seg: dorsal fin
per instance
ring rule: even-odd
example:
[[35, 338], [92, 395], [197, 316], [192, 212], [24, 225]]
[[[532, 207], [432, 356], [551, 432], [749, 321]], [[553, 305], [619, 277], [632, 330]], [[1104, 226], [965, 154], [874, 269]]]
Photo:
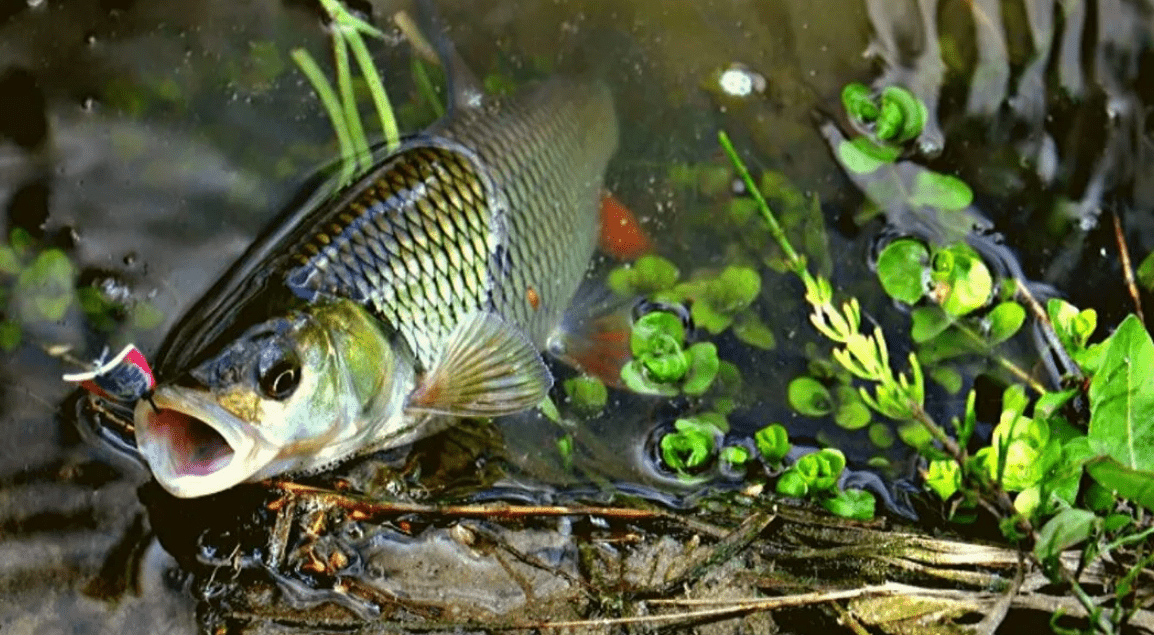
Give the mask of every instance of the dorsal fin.
[[418, 0], [416, 4], [417, 22], [420, 29], [437, 53], [441, 65], [445, 71], [448, 93], [449, 97], [444, 121], [449, 121], [462, 111], [480, 108], [485, 104], [485, 94], [481, 84], [463, 59], [446, 33], [447, 27], [430, 0]]

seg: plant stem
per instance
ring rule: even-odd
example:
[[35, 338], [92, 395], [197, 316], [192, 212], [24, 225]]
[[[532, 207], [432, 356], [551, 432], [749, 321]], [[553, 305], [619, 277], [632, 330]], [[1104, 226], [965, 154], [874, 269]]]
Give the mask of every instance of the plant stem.
[[982, 346], [986, 355], [995, 361], [1040, 395], [1045, 395], [1048, 391], [1042, 384], [1031, 376], [1023, 369], [1008, 359], [996, 353], [986, 345], [986, 340], [972, 329], [959, 322], [955, 322], [953, 326], [958, 329], [970, 339]]
[[774, 216], [768, 204], [762, 195], [757, 185], [744, 163], [737, 154], [727, 134], [723, 131], [718, 131], [718, 138], [722, 148], [742, 179], [748, 191], [755, 201], [760, 212], [767, 224], [770, 232], [775, 241], [779, 244], [785, 254], [787, 265], [798, 275], [804, 277], [810, 275], [806, 269], [805, 260], [795, 252], [788, 238]]
[[348, 46], [340, 26], [333, 38], [334, 59], [336, 68], [338, 89], [342, 102], [344, 114], [355, 153], [354, 160], [360, 169], [369, 169], [371, 160], [369, 147], [360, 118], [353, 89], [348, 56]]

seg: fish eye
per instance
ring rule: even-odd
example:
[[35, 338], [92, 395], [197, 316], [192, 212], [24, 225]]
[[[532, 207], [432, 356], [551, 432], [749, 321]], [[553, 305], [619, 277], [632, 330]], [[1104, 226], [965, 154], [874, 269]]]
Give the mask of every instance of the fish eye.
[[299, 384], [301, 377], [301, 367], [294, 354], [286, 354], [260, 373], [259, 384], [263, 393], [270, 398], [278, 400], [283, 400], [291, 396]]

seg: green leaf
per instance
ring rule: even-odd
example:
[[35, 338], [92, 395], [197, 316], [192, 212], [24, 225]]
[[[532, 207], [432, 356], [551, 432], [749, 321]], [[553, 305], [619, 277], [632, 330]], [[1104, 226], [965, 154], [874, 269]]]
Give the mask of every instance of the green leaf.
[[962, 389], [963, 379], [961, 373], [954, 368], [947, 366], [938, 366], [932, 368], [929, 372], [931, 379], [943, 387], [949, 394], [957, 394]]
[[557, 439], [556, 443], [556, 447], [561, 458], [563, 467], [567, 471], [572, 469], [574, 445], [572, 436], [567, 434]]
[[896, 147], [882, 146], [875, 143], [867, 137], [857, 137], [848, 141], [841, 141], [836, 148], [839, 160], [846, 169], [857, 174], [870, 174], [887, 165], [891, 164], [900, 154], [900, 149]]
[[1154, 292], [1154, 252], [1150, 252], [1139, 265], [1136, 271], [1136, 277], [1139, 284], [1148, 291]]
[[1095, 309], [1087, 309], [1079, 311], [1075, 306], [1059, 298], [1052, 298], [1047, 303], [1047, 311], [1059, 339], [1071, 354], [1075, 355], [1084, 349], [1097, 324], [1097, 317]]
[[716, 429], [693, 419], [680, 419], [675, 422], [675, 431], [664, 435], [659, 443], [665, 464], [674, 471], [680, 473], [699, 471], [708, 465], [714, 456], [716, 440], [718, 436]]
[[891, 447], [895, 441], [895, 437], [890, 425], [883, 423], [875, 423], [868, 428], [868, 436], [872, 444], [879, 449], [887, 449]]
[[819, 503], [828, 511], [840, 517], [863, 521], [872, 519], [876, 512], [876, 500], [872, 493], [858, 489], [847, 489], [830, 498], [822, 498]]
[[792, 448], [788, 438], [788, 434], [784, 427], [779, 424], [772, 424], [757, 431], [754, 436], [755, 443], [765, 463], [772, 466], [779, 464]]
[[825, 448], [818, 451], [800, 457], [791, 469], [799, 474], [805, 482], [811, 492], [818, 493], [834, 490], [847, 462], [844, 455], [839, 449]]
[[547, 395], [537, 407], [540, 410], [541, 414], [554, 423], [561, 424], [561, 418], [560, 413], [556, 405], [550, 397]]
[[159, 327], [162, 323], [165, 317], [164, 313], [148, 301], [140, 301], [132, 305], [129, 312], [129, 318], [134, 329], [141, 330], [150, 330]]
[[[1021, 491], [1038, 484], [1060, 456], [1053, 453], [1061, 448], [1056, 440], [1051, 444], [1049, 428], [1043, 420], [1027, 418], [1020, 413], [1025, 403], [1011, 403], [1011, 398], [1004, 398], [1004, 409], [992, 435], [987, 464], [987, 470], [990, 477], [1000, 481], [1003, 487], [1010, 491]], [[1009, 395], [1013, 392], [1008, 388], [1005, 394]]]
[[935, 492], [943, 501], [947, 500], [961, 488], [961, 471], [956, 461], [952, 459], [936, 459], [930, 461], [925, 480], [925, 486]]
[[720, 457], [721, 461], [731, 466], [738, 467], [744, 466], [751, 459], [751, 453], [746, 447], [737, 445], [723, 447], [720, 453]]
[[678, 268], [670, 261], [659, 256], [645, 255], [632, 264], [616, 268], [609, 274], [608, 283], [611, 289], [616, 293], [623, 296], [646, 295], [667, 290], [675, 285], [680, 276]]
[[797, 498], [803, 498], [809, 493], [809, 488], [804, 478], [794, 469], [790, 469], [783, 473], [779, 478], [775, 486], [775, 491], [779, 494], [786, 496]]
[[858, 392], [850, 386], [840, 386], [835, 390], [838, 404], [834, 413], [835, 421], [839, 427], [848, 430], [857, 430], [868, 426], [871, 420], [870, 409], [862, 402]]
[[1154, 344], [1139, 319], [1134, 315], [1129, 315], [1112, 336], [1100, 368], [1091, 381], [1089, 392], [1091, 411], [1088, 434], [1092, 446], [1096, 452], [1108, 456], [1129, 469], [1146, 472], [1154, 471]]
[[765, 350], [772, 350], [776, 344], [773, 331], [761, 321], [760, 317], [752, 309], [747, 309], [736, 316], [733, 326], [733, 334], [741, 341], [751, 346]]
[[900, 439], [908, 445], [916, 449], [921, 450], [929, 446], [933, 440], [932, 434], [920, 422], [912, 421], [907, 421], [898, 424], [898, 435]]
[[12, 352], [20, 345], [22, 332], [20, 324], [10, 320], [5, 320], [0, 323], [0, 349], [6, 352]]
[[655, 382], [669, 384], [679, 382], [690, 370], [690, 358], [669, 336], [660, 336], [668, 348], [664, 350], [660, 349], [641, 355], [639, 360], [647, 375]]
[[0, 273], [15, 275], [20, 272], [21, 266], [20, 261], [14, 249], [7, 245], [0, 245]]
[[690, 310], [694, 323], [705, 330], [714, 335], [720, 334], [732, 324], [733, 320], [733, 316], [717, 310], [707, 301], [698, 301], [693, 303]]
[[790, 405], [794, 410], [806, 416], [819, 417], [829, 414], [833, 409], [832, 397], [827, 388], [815, 379], [807, 376], [800, 376], [791, 381], [788, 387], [787, 398]]
[[888, 86], [882, 91], [881, 106], [876, 131], [879, 138], [897, 143], [903, 143], [917, 137], [922, 131], [928, 119], [928, 111], [924, 103], [906, 88], [899, 86]]
[[650, 379], [658, 383], [671, 383], [679, 381], [689, 371], [690, 359], [682, 349], [685, 333], [681, 318], [667, 311], [653, 311], [639, 318], [632, 327], [630, 345], [634, 357], [642, 366]]
[[1108, 490], [1126, 499], [1134, 502], [1154, 512], [1154, 471], [1132, 469], [1110, 458], [1101, 458], [1086, 463], [1086, 470], [1095, 480]]
[[1025, 309], [1016, 302], [1008, 301], [998, 305], [985, 317], [988, 325], [988, 337], [990, 345], [997, 345], [1012, 337], [1023, 325], [1026, 315]]
[[984, 352], [983, 346], [957, 329], [951, 329], [943, 332], [922, 345], [918, 351], [918, 358], [923, 365], [933, 365], [949, 359], [963, 355]]
[[690, 347], [686, 355], [690, 361], [688, 370], [684, 378], [682, 389], [685, 394], [692, 395], [701, 395], [707, 390], [717, 376], [720, 366], [716, 346], [710, 342], [699, 342]]
[[854, 82], [846, 85], [841, 94], [843, 106], [848, 116], [862, 124], [871, 124], [878, 118], [880, 111], [872, 90], [861, 83]]
[[957, 317], [965, 315], [985, 305], [993, 290], [993, 281], [989, 270], [976, 252], [965, 243], [957, 243], [936, 252], [933, 257], [931, 278], [935, 284], [935, 298], [947, 314]]
[[969, 207], [973, 199], [973, 192], [965, 182], [955, 177], [931, 171], [925, 170], [917, 173], [909, 200], [909, 204], [914, 207], [926, 206], [948, 211], [960, 211]]
[[597, 378], [583, 375], [567, 379], [563, 384], [566, 393], [573, 404], [578, 408], [586, 412], [595, 413], [603, 409], [607, 402], [608, 395], [605, 385]]
[[925, 245], [918, 241], [910, 239], [899, 239], [888, 244], [878, 258], [877, 269], [879, 280], [888, 295], [897, 300], [910, 304], [916, 303], [925, 293], [924, 273], [929, 262], [929, 253]]
[[626, 387], [635, 393], [673, 397], [679, 394], [678, 388], [669, 384], [659, 383], [649, 378], [644, 367], [639, 361], [633, 360], [625, 365], [621, 371], [621, 378]]
[[1058, 556], [1063, 551], [1091, 537], [1100, 521], [1093, 513], [1087, 510], [1072, 508], [1060, 512], [1040, 529], [1034, 552], [1038, 559], [1044, 562]]
[[758, 212], [759, 208], [757, 202], [751, 198], [745, 197], [734, 197], [727, 203], [726, 208], [730, 219], [738, 226], [743, 226]]
[[918, 343], [923, 343], [932, 339], [950, 327], [953, 323], [954, 319], [943, 311], [939, 306], [932, 305], [914, 309], [911, 313], [912, 324], [911, 329], [911, 338]]
[[1078, 390], [1072, 388], [1062, 391], [1048, 392], [1040, 397], [1035, 405], [1034, 411], [1036, 417], [1048, 418], [1054, 415], [1071, 399], [1078, 393]]
[[1087, 508], [1096, 513], [1105, 513], [1113, 509], [1117, 500], [1112, 491], [1094, 480], [1090, 480], [1083, 494], [1083, 499]]
[[42, 321], [56, 322], [63, 319], [75, 296], [73, 284], [75, 270], [67, 255], [57, 249], [50, 249], [40, 253], [30, 265], [21, 272], [17, 279], [14, 292], [20, 318], [23, 323]]

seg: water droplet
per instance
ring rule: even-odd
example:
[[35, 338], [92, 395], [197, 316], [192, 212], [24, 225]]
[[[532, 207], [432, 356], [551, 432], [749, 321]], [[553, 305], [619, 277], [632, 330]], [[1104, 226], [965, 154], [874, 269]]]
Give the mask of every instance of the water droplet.
[[27, 5], [31, 8], [39, 8], [44, 4], [44, 0], [27, 0]]

